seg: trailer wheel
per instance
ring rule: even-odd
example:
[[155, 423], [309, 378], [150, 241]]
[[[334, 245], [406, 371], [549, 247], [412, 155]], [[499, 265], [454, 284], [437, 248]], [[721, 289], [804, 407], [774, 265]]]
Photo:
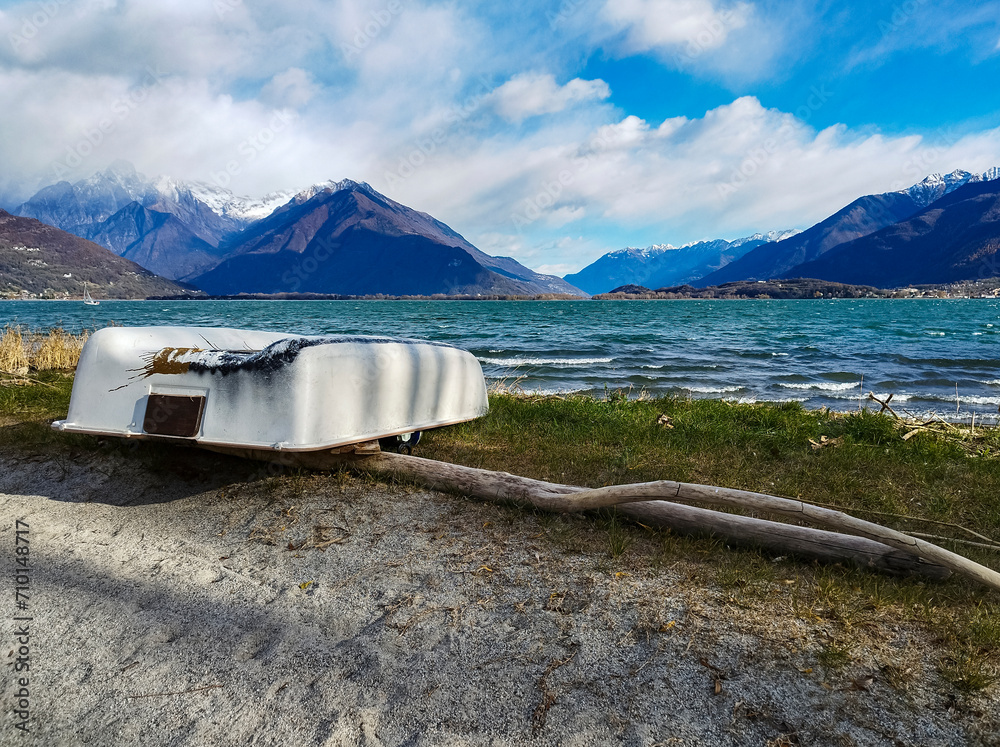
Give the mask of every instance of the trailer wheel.
[[411, 454], [413, 447], [419, 443], [421, 436], [421, 431], [416, 431], [379, 439], [380, 448], [384, 451], [407, 454]]

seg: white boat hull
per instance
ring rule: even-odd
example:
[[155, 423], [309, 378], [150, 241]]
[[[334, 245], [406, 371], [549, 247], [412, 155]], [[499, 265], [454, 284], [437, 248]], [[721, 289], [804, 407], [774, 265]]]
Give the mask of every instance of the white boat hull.
[[485, 414], [489, 406], [480, 364], [470, 353], [442, 344], [396, 338], [351, 336], [290, 336], [286, 334], [223, 328], [171, 327], [113, 328], [98, 330], [86, 343], [77, 369], [68, 416], [52, 425], [62, 431], [134, 438], [178, 439], [204, 446], [300, 451], [328, 449], [467, 421]]

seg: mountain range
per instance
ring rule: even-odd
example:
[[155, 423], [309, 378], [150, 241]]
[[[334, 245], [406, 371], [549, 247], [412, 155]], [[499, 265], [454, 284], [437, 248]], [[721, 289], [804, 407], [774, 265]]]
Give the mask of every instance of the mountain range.
[[565, 276], [565, 280], [593, 295], [621, 286], [631, 284], [653, 288], [681, 285], [694, 282], [707, 274], [726, 266], [763, 244], [782, 241], [796, 234], [796, 231], [770, 231], [731, 241], [720, 239], [696, 242], [679, 247], [668, 244], [653, 245], [642, 249], [629, 247], [608, 253], [579, 272]]
[[488, 256], [440, 221], [386, 198], [368, 185], [350, 180], [321, 183], [300, 191], [274, 192], [258, 200], [241, 197], [212, 184], [178, 182], [166, 177], [148, 180], [129, 163], [121, 161], [77, 183], [62, 182], [44, 188], [13, 211], [91, 240], [165, 278], [190, 282], [214, 294], [305, 292], [337, 294], [431, 295], [436, 294], [503, 295], [586, 294], [558, 277], [538, 274], [509, 258]]
[[702, 287], [740, 280], [764, 280], [788, 276], [805, 277], [797, 266], [816, 260], [834, 248], [909, 218], [939, 199], [970, 182], [982, 181], [985, 175], [974, 175], [965, 171], [957, 170], [947, 175], [934, 174], [905, 190], [860, 197], [839, 211], [782, 244], [761, 246], [729, 265], [700, 279], [694, 285]]
[[[255, 201], [211, 184], [178, 182], [163, 176], [148, 181], [128, 162], [118, 162], [85, 180], [47, 186], [13, 211], [104, 246], [110, 254], [135, 263], [113, 267], [93, 253], [94, 243], [84, 252], [97, 267], [109, 268], [103, 279], [84, 277], [82, 265], [58, 265], [67, 271], [53, 274], [55, 263], [10, 253], [0, 268], [8, 277], [0, 292], [79, 292], [75, 278], [100, 285], [142, 276], [144, 289], [159, 274], [159, 295], [196, 287], [215, 295], [302, 293], [352, 295], [588, 295], [628, 285], [656, 288], [690, 285], [701, 288], [736, 282], [805, 278], [886, 288], [1000, 276], [997, 258], [1000, 230], [1000, 167], [978, 175], [959, 170], [945, 175], [931, 175], [908, 189], [861, 197], [805, 231], [772, 231], [734, 240], [713, 239], [677, 247], [667, 244], [609, 252], [587, 267], [563, 279], [534, 272], [511, 258], [488, 256], [440, 220], [391, 200], [366, 184], [347, 179], [316, 184], [304, 190], [275, 192]], [[70, 245], [62, 235], [45, 234], [35, 226], [36, 244], [44, 239], [63, 249]], [[171, 279], [183, 285], [162, 285]]]
[[[735, 240], [719, 257], [718, 263], [699, 276], [681, 250], [658, 246], [643, 250], [626, 249], [610, 252], [568, 279], [593, 295], [629, 284], [654, 288], [688, 284], [701, 288], [736, 282], [799, 277], [887, 288], [917, 283], [941, 283], [981, 277], [984, 271], [1000, 276], [995, 247], [1000, 231], [990, 210], [988, 195], [1000, 192], [1000, 168], [994, 168], [980, 175], [958, 170], [946, 175], [933, 174], [908, 189], [860, 197], [839, 211], [802, 232], [784, 232]], [[719, 242], [702, 242], [691, 247], [706, 247]]]
[[981, 279], [1000, 276], [1000, 179], [988, 180], [971, 180], [932, 203], [908, 219], [838, 246], [816, 259], [793, 268], [784, 277], [803, 276], [854, 284], [864, 283], [880, 287], [891, 287]]

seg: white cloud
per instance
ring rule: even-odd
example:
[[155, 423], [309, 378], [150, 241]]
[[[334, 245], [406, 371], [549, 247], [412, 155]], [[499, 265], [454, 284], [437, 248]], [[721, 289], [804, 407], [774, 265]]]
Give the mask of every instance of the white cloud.
[[[303, 0], [290, 7], [275, 0], [155, 3], [120, 0], [116, 3], [50, 4], [53, 12], [33, 26], [24, 24], [40, 11], [37, 3], [22, 3], [0, 14], [0, 37], [18, 36], [18, 44], [0, 43], [0, 119], [5, 137], [0, 142], [0, 189], [13, 201], [58, 178], [80, 179], [120, 158], [131, 160], [146, 174], [167, 173], [178, 178], [207, 179], [223, 173], [233, 189], [253, 194], [347, 176], [366, 179], [385, 150], [407, 140], [427, 111], [453, 106], [456, 92], [440, 85], [437, 79], [455, 69], [457, 59], [471, 65], [475, 58], [468, 47], [477, 43], [477, 28], [448, 8], [425, 8], [418, 2], [388, 1], [386, 12], [358, 0]], [[364, 48], [347, 61], [333, 42], [362, 40]], [[286, 127], [274, 114], [309, 106]], [[458, 90], [467, 76], [452, 85]]]
[[[86, 74], [123, 75], [158, 66], [175, 74], [201, 74], [227, 78], [236, 72], [245, 73], [253, 70], [275, 55], [276, 47], [267, 43], [275, 40], [277, 31], [260, 31], [244, 11], [220, 17], [209, 2], [148, 3], [126, 0], [113, 6], [91, 3], [22, 3], [2, 21], [0, 32], [10, 43], [0, 46], [0, 59], [41, 69], [60, 69]], [[293, 55], [298, 55], [304, 46], [284, 48]]]
[[580, 268], [577, 263], [572, 264], [552, 264], [540, 265], [535, 268], [535, 271], [543, 274], [554, 275], [561, 277], [571, 273], [577, 272]]
[[369, 138], [378, 134], [355, 131], [350, 124], [326, 124], [322, 129], [287, 109], [273, 109], [254, 100], [238, 101], [231, 96], [214, 92], [208, 82], [150, 75], [133, 86], [130, 81], [109, 76], [86, 76], [58, 71], [0, 72], [0, 111], [4, 111], [4, 138], [0, 143], [0, 159], [5, 165], [5, 176], [16, 175], [22, 186], [22, 194], [63, 179], [71, 181], [83, 178], [121, 157], [133, 161], [140, 170], [150, 175], [165, 173], [178, 178], [212, 181], [257, 195], [279, 188], [296, 187], [335, 176], [359, 173], [367, 166], [352, 150], [339, 147], [340, 142], [357, 142], [361, 153], [373, 146]]
[[608, 0], [602, 14], [613, 24], [626, 32], [626, 45], [631, 52], [658, 50], [692, 56], [723, 46], [731, 32], [746, 26], [753, 13], [753, 7], [746, 2], [721, 7], [711, 0]]
[[937, 142], [917, 136], [895, 137], [853, 131], [840, 125], [817, 131], [793, 115], [762, 106], [754, 97], [743, 97], [694, 119], [673, 119], [658, 128], [634, 116], [590, 130], [567, 130], [563, 123], [538, 133], [531, 139], [516, 141], [498, 135], [462, 152], [441, 153], [395, 184], [374, 183], [393, 198], [428, 211], [459, 229], [476, 226], [482, 234], [521, 236], [518, 258], [532, 265], [570, 265], [578, 269], [607, 250], [600, 241], [563, 248], [554, 240], [560, 236], [589, 232], [619, 236], [621, 244], [681, 243], [707, 237], [734, 238], [763, 230], [809, 227], [862, 195], [894, 190], [916, 183], [929, 173], [964, 168], [978, 172], [1000, 163], [1000, 129]]
[[607, 99], [611, 94], [610, 87], [602, 80], [585, 80], [578, 78], [572, 80], [560, 87], [552, 74], [526, 73], [513, 77], [494, 91], [490, 97], [498, 113], [509, 121], [518, 123], [529, 117], [560, 112], [567, 108], [583, 102]]
[[[578, 257], [585, 256], [597, 257], [616, 247], [608, 247], [587, 237], [579, 236], [563, 236], [550, 241], [525, 243], [525, 237], [517, 234], [494, 233], [472, 234], [468, 238], [478, 247], [489, 254], [496, 256], [509, 256], [541, 273], [562, 276], [580, 269]], [[547, 264], [545, 258], [558, 255], [571, 257], [575, 260], [567, 264]]]
[[276, 75], [261, 89], [260, 100], [264, 103], [276, 108], [288, 107], [297, 109], [308, 103], [319, 91], [320, 87], [316, 85], [310, 73], [300, 68], [294, 67]]
[[660, 63], [688, 74], [717, 81], [734, 91], [746, 89], [751, 81], [780, 79], [815, 47], [817, 17], [814, 3], [755, 3], [744, 0], [600, 0], [601, 5], [595, 14], [598, 21], [589, 30], [588, 42], [603, 55], [622, 58], [644, 55], [656, 57]]

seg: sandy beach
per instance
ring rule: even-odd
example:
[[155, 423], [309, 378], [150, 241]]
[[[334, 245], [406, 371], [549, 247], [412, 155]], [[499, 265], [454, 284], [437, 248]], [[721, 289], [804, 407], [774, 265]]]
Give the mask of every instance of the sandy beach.
[[[9, 653], [0, 744], [75, 745], [888, 745], [1000, 745], [1000, 714], [995, 687], [966, 697], [943, 683], [919, 629], [885, 624], [858, 625], [848, 664], [825, 668], [816, 659], [824, 643], [842, 636], [838, 623], [796, 607], [797, 563], [779, 559], [781, 580], [765, 591], [706, 586], [694, 560], [656, 564], [642, 541], [614, 559], [602, 547], [573, 551], [551, 541], [567, 523], [589, 544], [586, 519], [545, 515], [339, 474], [269, 474], [267, 467], [194, 450], [176, 450], [154, 466], [117, 447], [99, 453], [59, 448], [36, 454], [8, 448], [0, 453], [0, 534], [6, 566], [14, 566], [16, 527], [26, 527], [30, 548], [30, 734], [16, 729], [16, 650]], [[7, 573], [1, 602], [8, 641], [17, 631], [14, 584]]]

